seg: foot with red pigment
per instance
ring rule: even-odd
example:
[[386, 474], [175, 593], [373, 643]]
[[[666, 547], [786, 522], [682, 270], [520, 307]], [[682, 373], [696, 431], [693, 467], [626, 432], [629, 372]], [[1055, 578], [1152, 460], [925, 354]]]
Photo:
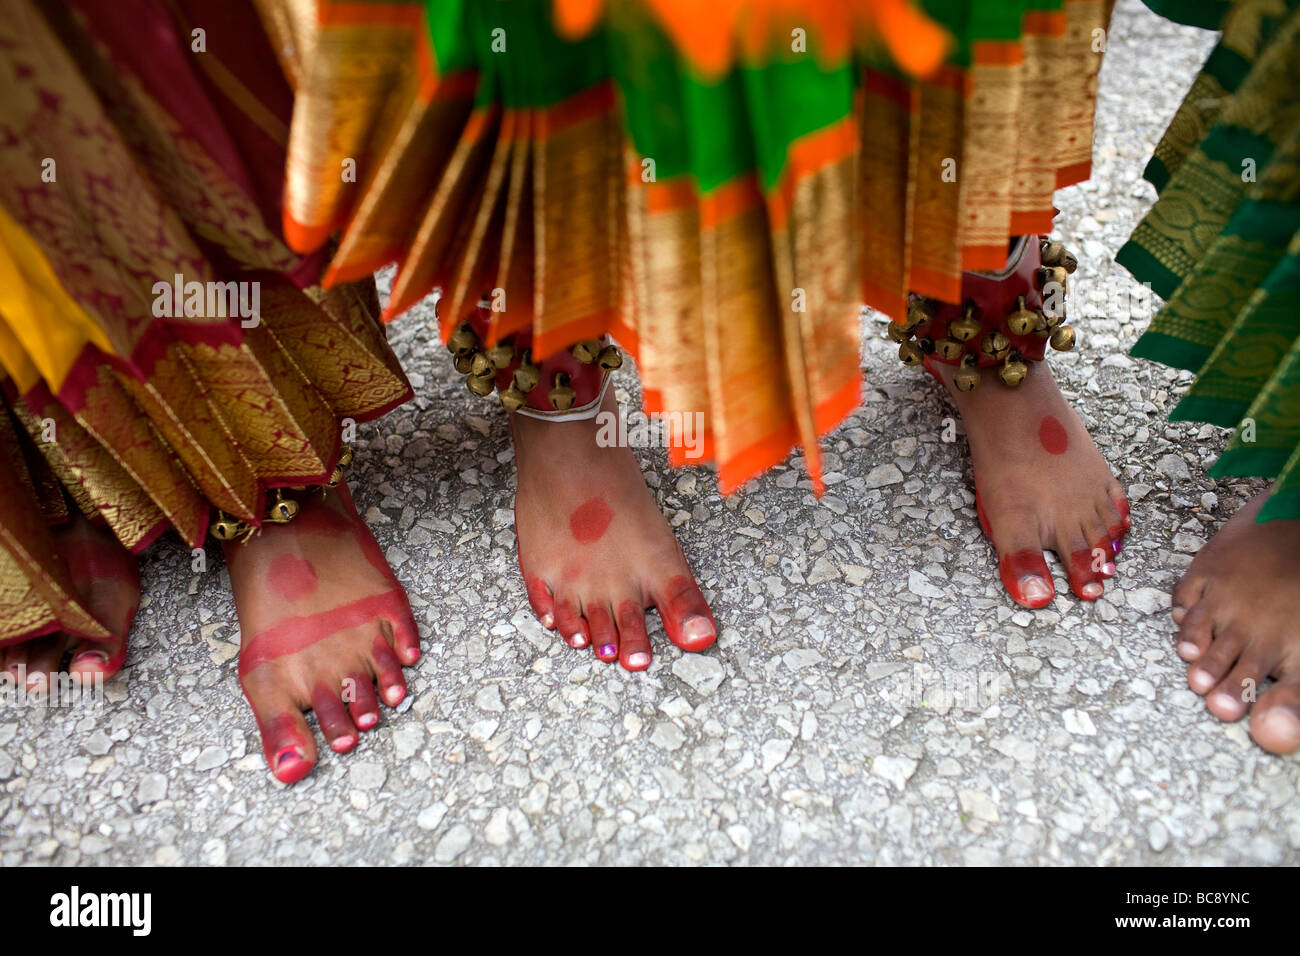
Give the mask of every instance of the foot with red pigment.
[[115, 637], [106, 641], [82, 639], [59, 632], [0, 649], [0, 669], [10, 672], [15, 680], [25, 675], [25, 688], [32, 693], [42, 693], [56, 686], [57, 675], [65, 671], [75, 682], [84, 683], [107, 679], [122, 668], [127, 652], [127, 638], [139, 604], [140, 594], [139, 562], [105, 526], [93, 524], [79, 514], [72, 521], [54, 531], [57, 551], [64, 557], [82, 603]]
[[356, 509], [345, 484], [323, 496], [315, 492], [302, 496], [299, 513], [288, 525], [268, 525], [245, 543], [234, 541], [224, 544], [241, 627], [240, 680], [258, 723], [269, 768], [279, 781], [292, 784], [307, 774], [316, 761], [316, 744], [303, 713], [313, 709], [325, 741], [339, 754], [356, 746], [360, 732], [372, 729], [380, 722], [379, 702], [395, 707], [407, 694], [402, 668], [419, 660], [419, 639], [405, 591], [392, 573], [380, 548]]
[[[1191, 664], [1186, 677], [1192, 690], [1205, 697], [1208, 709], [1222, 720], [1237, 721], [1250, 712], [1250, 733], [1261, 746], [1277, 754], [1290, 754], [1300, 749], [1300, 634], [1295, 625], [1295, 608], [1300, 605], [1300, 519], [1268, 521], [1260, 524], [1255, 519], [1268, 497], [1266, 491], [1241, 508], [1199, 552], [1172, 594], [1172, 617], [1179, 626], [1176, 651]], [[1265, 691], [1260, 688], [1269, 677], [1274, 681]]]
[[[646, 608], [657, 607], [669, 639], [684, 651], [707, 649], [717, 638], [714, 619], [668, 524], [645, 483], [634, 455], [627, 447], [599, 447], [597, 421], [549, 422], [513, 414], [512, 427], [518, 469], [515, 512], [520, 564], [532, 608], [545, 627], [555, 629], [572, 648], [591, 648], [600, 661], [618, 661], [626, 670], [645, 670], [653, 660], [644, 617]], [[618, 404], [611, 389], [601, 410], [617, 413]]]
[[1035, 362], [1019, 387], [1009, 387], [999, 382], [995, 369], [984, 369], [979, 387], [962, 393], [953, 384], [954, 367], [927, 359], [926, 366], [946, 386], [963, 418], [970, 445], [980, 523], [998, 552], [1000, 578], [1011, 597], [1025, 608], [1042, 608], [1051, 602], [1056, 590], [1043, 551], [1054, 550], [1066, 569], [1070, 589], [1082, 600], [1097, 600], [1104, 591], [1104, 581], [1116, 573], [1115, 560], [1130, 525], [1128, 503], [1120, 485], [1081, 422], [1056, 385], [1047, 362]]

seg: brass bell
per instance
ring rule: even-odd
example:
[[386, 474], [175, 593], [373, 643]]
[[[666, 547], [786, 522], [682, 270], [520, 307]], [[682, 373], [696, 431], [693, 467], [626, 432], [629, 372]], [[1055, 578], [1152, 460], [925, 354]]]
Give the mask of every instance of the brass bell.
[[1011, 342], [1001, 331], [993, 330], [981, 341], [981, 351], [988, 356], [999, 358], [1004, 358], [1011, 347]]
[[595, 361], [601, 350], [601, 343], [595, 339], [585, 340], [580, 342], [571, 349], [571, 353], [573, 357], [583, 364], [590, 364]]
[[1017, 304], [1017, 309], [1007, 316], [1007, 325], [1012, 334], [1019, 336], [1027, 335], [1037, 329], [1039, 317], [1035, 312], [1030, 311], [1026, 308], [1024, 296], [1019, 296]]
[[514, 412], [526, 403], [526, 396], [517, 386], [513, 381], [508, 388], [500, 393], [500, 398], [503, 406], [510, 412]]
[[1041, 250], [1041, 260], [1044, 265], [1055, 266], [1060, 266], [1065, 269], [1068, 274], [1073, 274], [1077, 268], [1077, 258], [1065, 248], [1063, 244], [1057, 241], [1047, 240], [1042, 243]]
[[548, 398], [555, 409], [563, 411], [571, 408], [576, 397], [576, 392], [568, 385], [569, 377], [565, 372], [557, 372], [554, 378], [554, 387], [548, 391]]
[[901, 324], [909, 331], [928, 321], [932, 317], [924, 304], [924, 300], [918, 297], [909, 300], [905, 319]]
[[514, 350], [512, 345], [508, 342], [499, 343], [486, 351], [487, 358], [497, 370], [507, 368], [514, 358]]
[[489, 376], [495, 372], [496, 368], [494, 364], [484, 352], [476, 352], [473, 356], [470, 371], [471, 376], [480, 377]]
[[1068, 291], [1067, 285], [1068, 275], [1066, 269], [1060, 266], [1042, 266], [1038, 271], [1038, 280], [1041, 288], [1045, 288], [1051, 283], [1056, 283], [1063, 293]]
[[495, 387], [495, 380], [493, 375], [490, 370], [487, 375], [469, 375], [466, 380], [468, 389], [474, 394], [481, 397], [486, 396], [492, 392]]
[[454, 366], [459, 373], [464, 374], [470, 374], [472, 368], [474, 355], [478, 353], [468, 352], [457, 354], [454, 360]]
[[1042, 311], [1043, 319], [1042, 327], [1038, 331], [1045, 336], [1050, 335], [1051, 331], [1062, 324], [1064, 320], [1064, 315], [1059, 313]]
[[540, 369], [534, 365], [521, 365], [515, 372], [513, 377], [514, 383], [522, 392], [526, 393], [530, 392], [540, 384]]
[[463, 324], [448, 339], [448, 348], [456, 354], [460, 355], [474, 350], [479, 343], [476, 335], [468, 324]]
[[963, 317], [949, 324], [948, 335], [962, 342], [966, 342], [976, 337], [982, 329], [982, 325], [976, 315], [976, 306], [967, 304]]
[[914, 366], [921, 364], [924, 357], [924, 353], [921, 347], [917, 342], [911, 341], [906, 341], [901, 343], [898, 352], [899, 358], [905, 365]]
[[230, 541], [239, 536], [245, 529], [244, 523], [219, 510], [217, 520], [210, 524], [210, 533], [219, 541]]
[[[275, 498], [266, 515], [266, 520], [279, 524], [285, 524], [291, 521], [297, 514], [300, 506], [296, 500], [283, 498], [282, 490], [276, 489]], [[336, 467], [335, 474], [339, 473]]]
[[1020, 386], [1027, 374], [1029, 368], [1020, 358], [1019, 353], [1014, 353], [1007, 357], [1003, 365], [999, 370], [999, 376], [1003, 383], [1012, 387]]
[[347, 467], [351, 465], [355, 457], [354, 450], [349, 445], [344, 445], [340, 453], [338, 464], [341, 467]]
[[963, 357], [961, 366], [954, 375], [954, 384], [961, 392], [970, 392], [980, 384], [981, 376], [975, 357], [971, 354]]
[[1052, 332], [1050, 339], [1050, 344], [1053, 349], [1061, 351], [1069, 351], [1075, 346], [1076, 336], [1074, 329], [1068, 325], [1061, 325]]
[[602, 348], [597, 357], [597, 363], [602, 370], [611, 371], [619, 369], [623, 363], [623, 357], [621, 351], [612, 345]]
[[324, 484], [324, 488], [336, 488], [343, 480], [343, 474], [342, 467], [336, 467]]
[[963, 349], [962, 343], [954, 338], [945, 337], [938, 339], [935, 343], [935, 352], [942, 359], [946, 361], [955, 361], [962, 355]]
[[887, 333], [890, 340], [896, 343], [901, 343], [910, 339], [913, 333], [902, 325], [896, 323], [891, 321], [888, 326]]

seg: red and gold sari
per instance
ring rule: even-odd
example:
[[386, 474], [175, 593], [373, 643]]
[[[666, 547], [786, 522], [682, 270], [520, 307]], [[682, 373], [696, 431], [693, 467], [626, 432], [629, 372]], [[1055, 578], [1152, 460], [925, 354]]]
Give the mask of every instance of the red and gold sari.
[[[411, 397], [409, 385], [385, 340], [372, 282], [339, 285], [328, 292], [315, 285], [324, 257], [295, 255], [279, 237], [280, 197], [292, 94], [253, 8], [242, 0], [0, 1], [0, 295], [0, 458], [0, 644], [59, 630], [93, 639], [110, 636], [85, 608], [47, 529], [78, 511], [107, 525], [127, 549], [138, 552], [172, 529], [192, 547], [202, 546], [213, 507], [256, 527], [262, 523], [269, 489], [322, 482], [334, 471], [341, 449], [341, 419], [371, 420]], [[173, 289], [208, 291], [195, 300]]]

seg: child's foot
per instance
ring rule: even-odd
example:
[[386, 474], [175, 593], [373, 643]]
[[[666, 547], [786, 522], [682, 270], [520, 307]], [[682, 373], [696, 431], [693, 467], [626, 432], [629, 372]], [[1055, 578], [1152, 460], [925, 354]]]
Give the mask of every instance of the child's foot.
[[[1183, 659], [1192, 663], [1187, 676], [1189, 687], [1206, 698], [1208, 710], [1223, 720], [1236, 721], [1250, 711], [1250, 733], [1261, 746], [1277, 754], [1288, 754], [1300, 749], [1300, 634], [1293, 615], [1300, 604], [1300, 519], [1256, 523], [1255, 518], [1269, 496], [1265, 491], [1241, 508], [1199, 552], [1172, 594], [1172, 615], [1179, 625], [1177, 651]], [[1259, 685], [1271, 676], [1275, 682], [1268, 690], [1258, 694]]]
[[64, 557], [81, 601], [94, 617], [115, 635], [110, 641], [87, 640], [60, 633], [45, 636], [0, 649], [0, 667], [17, 677], [25, 673], [25, 686], [30, 693], [42, 693], [56, 686], [57, 675], [65, 670], [74, 681], [80, 683], [109, 678], [121, 668], [125, 660], [128, 634], [139, 604], [140, 592], [139, 562], [106, 527], [93, 524], [78, 513], [68, 524], [54, 530], [57, 550]]
[[357, 512], [345, 484], [321, 497], [317, 492], [302, 496], [298, 515], [287, 525], [268, 524], [246, 543], [228, 542], [224, 546], [241, 626], [240, 680], [257, 720], [270, 770], [282, 783], [296, 782], [316, 763], [316, 743], [302, 713], [313, 709], [324, 737], [335, 752], [344, 753], [356, 746], [360, 732], [374, 728], [380, 720], [379, 699], [394, 707], [407, 695], [402, 669], [417, 662], [420, 643], [405, 591], [392, 573], [377, 542]]
[[[648, 668], [652, 658], [644, 617], [645, 608], [657, 606], [668, 637], [684, 651], [701, 651], [715, 642], [716, 630], [712, 615], [668, 523], [645, 484], [634, 455], [628, 448], [597, 445], [597, 421], [549, 422], [513, 414], [512, 427], [518, 469], [515, 511], [520, 563], [531, 605], [545, 627], [556, 629], [573, 648], [591, 647], [602, 661], [618, 660], [628, 671]], [[616, 412], [619, 405], [610, 390], [602, 410]]]
[[1042, 608], [1051, 601], [1056, 591], [1043, 552], [1052, 549], [1065, 566], [1070, 587], [1082, 600], [1096, 600], [1104, 592], [1104, 580], [1116, 574], [1114, 562], [1130, 523], [1128, 504], [1121, 486], [1057, 386], [1046, 361], [1032, 363], [1029, 373], [1017, 388], [1000, 383], [995, 369], [984, 369], [979, 387], [963, 393], [953, 385], [954, 366], [927, 361], [927, 368], [945, 384], [962, 416], [969, 439], [980, 522], [998, 552], [1000, 578], [1013, 600], [1028, 608]]

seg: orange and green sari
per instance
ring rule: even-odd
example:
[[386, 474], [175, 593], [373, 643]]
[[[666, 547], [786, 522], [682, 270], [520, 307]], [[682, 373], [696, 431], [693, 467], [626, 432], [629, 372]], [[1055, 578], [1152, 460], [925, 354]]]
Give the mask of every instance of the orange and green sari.
[[293, 51], [296, 93], [285, 200], [285, 237], [300, 253], [319, 249], [334, 230], [344, 230], [326, 281], [346, 281], [399, 262], [388, 318], [438, 288], [444, 337], [488, 288], [504, 298], [487, 343], [528, 328], [539, 356], [609, 332], [637, 358], [649, 411], [704, 412], [707, 448], [727, 492], [802, 446], [813, 482], [821, 485], [820, 439], [859, 402], [860, 304], [900, 317], [909, 291], [956, 302], [963, 270], [1002, 267], [1011, 236], [1049, 230], [1053, 190], [1089, 175], [1096, 81], [1111, 4], [1105, 0], [805, 0], [752, 0], [714, 5], [674, 0], [313, 0], [258, 0], [278, 48]]
[[0, 604], [0, 643], [57, 631], [98, 639], [110, 636], [82, 604], [48, 530], [78, 511], [111, 529], [125, 547], [137, 552], [171, 529], [193, 548], [202, 546], [213, 507], [260, 526], [269, 489], [324, 481], [338, 464], [343, 418], [371, 419], [409, 398], [410, 388], [382, 332], [373, 284], [341, 285], [328, 293], [314, 284], [324, 261], [293, 254], [277, 233], [291, 94], [253, 8], [248, 3], [205, 0], [123, 0], [117, 3], [0, 0], [0, 241]]

